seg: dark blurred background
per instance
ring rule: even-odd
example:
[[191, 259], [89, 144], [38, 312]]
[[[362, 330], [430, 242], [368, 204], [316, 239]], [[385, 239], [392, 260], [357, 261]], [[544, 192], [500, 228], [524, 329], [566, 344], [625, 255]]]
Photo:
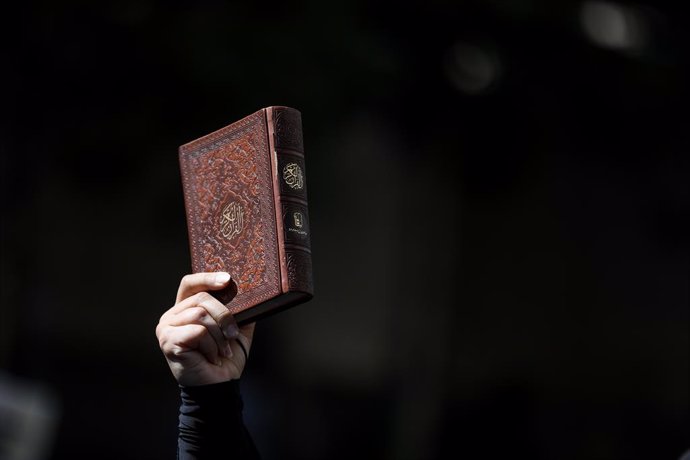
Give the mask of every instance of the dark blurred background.
[[686, 10], [680, 2], [518, 1], [352, 1], [252, 2], [131, 0], [116, 2], [26, 2], [3, 9], [1, 158], [0, 400], [36, 428], [22, 433], [9, 415], [0, 424], [1, 431], [45, 459], [175, 458], [178, 393], [153, 333], [160, 315], [172, 305], [180, 277], [191, 270], [176, 147], [268, 105], [288, 105], [303, 111], [316, 293], [314, 301], [261, 322], [243, 382], [246, 421], [265, 459], [382, 459], [677, 459], [690, 447], [688, 263], [688, 93], [690, 45]]

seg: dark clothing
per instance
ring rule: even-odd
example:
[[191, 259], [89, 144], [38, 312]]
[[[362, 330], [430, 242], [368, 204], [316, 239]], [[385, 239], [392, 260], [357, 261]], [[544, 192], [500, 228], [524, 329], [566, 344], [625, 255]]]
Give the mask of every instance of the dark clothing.
[[181, 401], [178, 430], [178, 460], [239, 459], [260, 459], [259, 454], [247, 429], [244, 424], [242, 416], [243, 405], [237, 380], [215, 384], [191, 387], [180, 386]]

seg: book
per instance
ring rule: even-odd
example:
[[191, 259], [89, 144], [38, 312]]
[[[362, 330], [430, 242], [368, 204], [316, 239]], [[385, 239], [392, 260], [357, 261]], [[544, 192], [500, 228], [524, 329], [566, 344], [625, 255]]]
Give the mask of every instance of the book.
[[275, 106], [262, 109], [223, 128], [181, 146], [179, 156], [193, 273], [225, 271], [232, 275], [230, 286], [224, 290], [209, 292], [227, 306], [240, 326], [307, 301], [313, 297], [313, 284], [310, 233], [301, 114], [294, 108]]

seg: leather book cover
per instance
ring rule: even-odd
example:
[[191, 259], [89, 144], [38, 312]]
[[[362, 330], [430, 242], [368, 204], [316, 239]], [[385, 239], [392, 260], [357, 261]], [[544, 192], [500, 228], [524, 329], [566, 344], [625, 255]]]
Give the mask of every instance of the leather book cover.
[[275, 106], [262, 109], [232, 124], [180, 147], [179, 154], [193, 272], [227, 271], [232, 277], [231, 287], [222, 291], [210, 292], [230, 309], [239, 324], [245, 324], [311, 299], [313, 291], [310, 239], [301, 115], [296, 109]]

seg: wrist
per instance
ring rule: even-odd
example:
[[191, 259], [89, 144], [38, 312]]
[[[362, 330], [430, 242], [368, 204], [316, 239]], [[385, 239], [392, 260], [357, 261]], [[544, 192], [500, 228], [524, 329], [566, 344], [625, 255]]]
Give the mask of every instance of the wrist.
[[240, 392], [239, 380], [230, 380], [228, 381], [208, 384], [196, 385], [179, 385], [180, 391], [181, 404], [180, 413], [184, 415], [187, 414], [198, 413], [226, 415], [233, 413], [241, 412], [243, 408], [243, 403]]

